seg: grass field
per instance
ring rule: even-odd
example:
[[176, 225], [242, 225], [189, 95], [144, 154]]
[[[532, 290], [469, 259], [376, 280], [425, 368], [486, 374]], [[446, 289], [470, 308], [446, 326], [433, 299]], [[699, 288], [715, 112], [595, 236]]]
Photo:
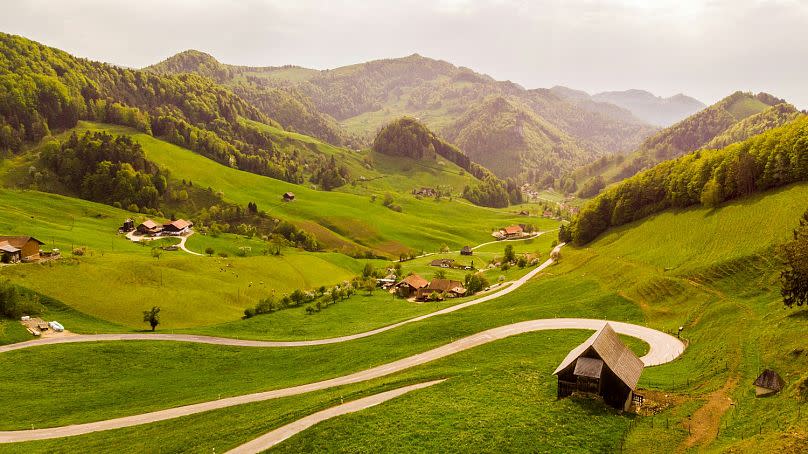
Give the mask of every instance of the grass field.
[[[363, 194], [314, 191], [302, 185], [296, 185], [229, 168], [189, 151], [127, 128], [82, 122], [77, 130], [102, 129], [118, 134], [129, 134], [143, 145], [147, 158], [170, 170], [173, 178], [191, 180], [198, 187], [210, 187], [222, 193], [226, 200], [245, 205], [249, 202], [256, 202], [261, 209], [310, 229], [322, 240], [334, 248], [364, 246], [394, 257], [407, 250], [436, 250], [443, 242], [457, 249], [467, 243], [487, 242], [490, 232], [505, 225], [525, 221], [514, 213], [474, 206], [456, 201], [419, 200], [408, 194], [395, 196], [395, 203], [403, 208], [400, 214], [382, 206], [383, 191], [370, 188]], [[281, 202], [281, 193], [293, 191], [297, 198], [291, 203]], [[535, 219], [540, 228], [551, 228], [556, 224], [550, 221]], [[369, 199], [372, 195], [378, 196], [374, 203]]]

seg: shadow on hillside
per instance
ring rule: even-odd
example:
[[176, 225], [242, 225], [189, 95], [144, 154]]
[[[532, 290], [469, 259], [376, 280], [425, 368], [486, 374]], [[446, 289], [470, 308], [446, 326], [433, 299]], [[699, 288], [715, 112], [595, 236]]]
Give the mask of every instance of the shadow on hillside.
[[808, 308], [804, 309], [800, 309], [791, 314], [788, 315], [788, 318], [795, 318], [799, 319], [808, 320]]

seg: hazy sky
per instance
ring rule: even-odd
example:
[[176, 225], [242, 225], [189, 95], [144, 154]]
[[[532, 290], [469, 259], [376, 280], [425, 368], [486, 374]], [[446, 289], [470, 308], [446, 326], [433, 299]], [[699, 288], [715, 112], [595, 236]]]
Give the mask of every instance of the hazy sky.
[[143, 67], [190, 47], [207, 52], [226, 63], [262, 66], [293, 64], [316, 68], [329, 68], [374, 59], [419, 54], [465, 66], [503, 80], [511, 80], [528, 88], [547, 87], [560, 84], [593, 92], [641, 87], [664, 97], [681, 92], [711, 103], [735, 90], [766, 91], [785, 98], [803, 109], [808, 108], [808, 0], [757, 1], [749, 0], [551, 0], [541, 1], [495, 0], [329, 1], [299, 0], [5, 0], [0, 8], [0, 31], [22, 35], [82, 56], [132, 67]]

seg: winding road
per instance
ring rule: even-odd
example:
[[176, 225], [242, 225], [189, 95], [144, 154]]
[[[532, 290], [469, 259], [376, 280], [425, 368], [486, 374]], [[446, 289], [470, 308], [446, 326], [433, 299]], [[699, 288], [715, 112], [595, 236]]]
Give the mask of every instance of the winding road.
[[[486, 330], [433, 349], [385, 364], [339, 377], [286, 388], [242, 395], [107, 420], [59, 427], [27, 430], [0, 431], [0, 444], [67, 437], [157, 422], [233, 406], [291, 396], [380, 378], [494, 341], [520, 334], [544, 330], [574, 329], [598, 330], [607, 322], [603, 320], [571, 318], [556, 318], [525, 321]], [[458, 310], [500, 297], [514, 291], [554, 262], [550, 259], [506, 288], [491, 294], [428, 314], [366, 332], [333, 338], [305, 341], [261, 341], [189, 335], [159, 334], [116, 334], [76, 335], [35, 340], [0, 347], [0, 353], [45, 345], [80, 342], [144, 340], [189, 342], [246, 347], [295, 347], [330, 344], [368, 337], [400, 326]], [[274, 445], [320, 421], [375, 405], [413, 390], [433, 385], [440, 381], [409, 386], [367, 397], [319, 412], [282, 427], [237, 448], [234, 452], [258, 452]], [[670, 362], [683, 353], [685, 345], [677, 338], [653, 329], [623, 322], [608, 321], [616, 332], [643, 340], [649, 345], [649, 351], [641, 359], [647, 367]], [[553, 250], [558, 252], [563, 243]]]
[[[37, 339], [8, 345], [0, 346], [0, 353], [43, 345], [83, 342], [139, 340], [150, 340], [190, 342], [245, 347], [299, 347], [332, 344], [354, 340], [371, 336], [409, 324], [449, 313], [498, 298], [516, 290], [536, 275], [554, 263], [552, 257], [508, 286], [496, 292], [462, 303], [445, 308], [431, 313], [416, 317], [361, 333], [331, 338], [300, 341], [271, 341], [247, 340], [196, 335], [174, 334], [150, 334], [146, 333], [116, 334], [76, 335]], [[555, 247], [550, 255], [555, 255], [565, 243]]]

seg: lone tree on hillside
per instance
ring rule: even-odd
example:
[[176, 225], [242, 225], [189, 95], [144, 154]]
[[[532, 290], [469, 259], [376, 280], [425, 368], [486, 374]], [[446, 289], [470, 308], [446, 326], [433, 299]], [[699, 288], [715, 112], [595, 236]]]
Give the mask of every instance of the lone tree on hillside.
[[161, 309], [155, 306], [148, 310], [143, 312], [143, 321], [150, 324], [152, 331], [155, 331], [156, 327], [160, 322], [160, 318], [159, 314]]
[[510, 263], [515, 261], [516, 259], [514, 250], [512, 245], [506, 245], [504, 252], [504, 254], [503, 261], [506, 263]]
[[808, 211], [806, 211], [801, 220], [798, 228], [793, 233], [794, 239], [782, 246], [782, 252], [785, 258], [785, 263], [786, 267], [781, 273], [782, 288], [781, 292], [785, 306], [791, 308], [795, 305], [799, 307], [808, 304]]

